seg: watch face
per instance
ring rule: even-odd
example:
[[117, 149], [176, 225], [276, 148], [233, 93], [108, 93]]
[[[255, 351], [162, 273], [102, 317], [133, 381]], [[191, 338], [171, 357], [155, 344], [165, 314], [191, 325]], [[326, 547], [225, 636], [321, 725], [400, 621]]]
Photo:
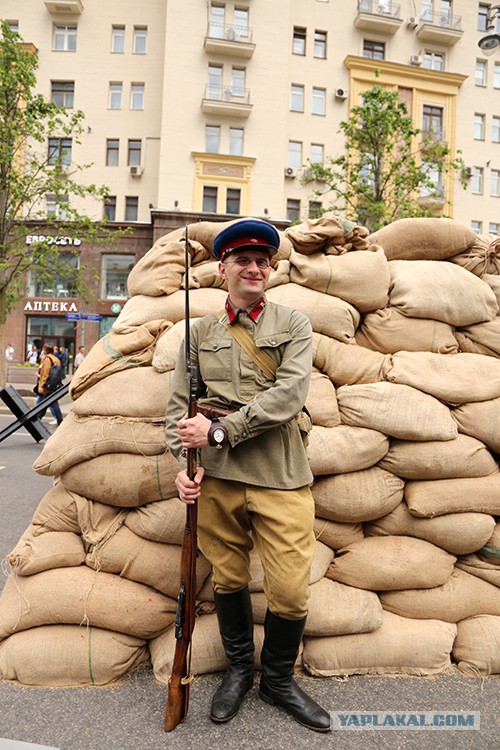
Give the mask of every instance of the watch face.
[[221, 428], [216, 428], [213, 432], [212, 436], [215, 443], [221, 444], [224, 442], [225, 438], [225, 431]]

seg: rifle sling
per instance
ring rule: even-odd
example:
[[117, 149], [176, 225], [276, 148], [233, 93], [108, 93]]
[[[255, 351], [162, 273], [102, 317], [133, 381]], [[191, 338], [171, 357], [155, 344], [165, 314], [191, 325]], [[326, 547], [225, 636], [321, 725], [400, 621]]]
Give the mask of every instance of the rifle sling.
[[[258, 347], [250, 333], [238, 321], [233, 324], [222, 323], [245, 352], [266, 376], [272, 380], [276, 380], [277, 365], [273, 359], [264, 351]], [[215, 315], [221, 323], [226, 310], [223, 310]]]

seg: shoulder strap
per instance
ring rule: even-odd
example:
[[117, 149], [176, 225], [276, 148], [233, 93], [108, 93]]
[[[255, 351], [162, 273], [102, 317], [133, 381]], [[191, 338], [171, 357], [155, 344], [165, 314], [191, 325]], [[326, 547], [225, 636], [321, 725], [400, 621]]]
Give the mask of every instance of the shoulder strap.
[[[238, 321], [232, 325], [226, 323], [222, 323], [245, 352], [266, 376], [272, 380], [276, 380], [277, 365], [273, 359], [264, 351], [259, 348], [250, 334]], [[222, 310], [215, 315], [221, 323], [226, 310]]]

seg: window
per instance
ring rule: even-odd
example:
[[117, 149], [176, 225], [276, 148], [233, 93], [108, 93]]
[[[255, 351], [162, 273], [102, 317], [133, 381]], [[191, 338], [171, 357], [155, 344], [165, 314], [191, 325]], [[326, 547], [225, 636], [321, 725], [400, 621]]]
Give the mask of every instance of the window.
[[324, 164], [324, 145], [320, 144], [311, 144], [310, 149], [310, 155], [309, 160], [311, 164], [317, 163], [318, 164]]
[[240, 189], [232, 188], [228, 188], [226, 195], [226, 213], [231, 214], [240, 214], [241, 191]]
[[203, 186], [203, 193], [202, 212], [208, 212], [215, 213], [217, 212], [217, 208], [218, 188], [215, 186]]
[[249, 36], [249, 13], [248, 9], [238, 8], [234, 8], [234, 27], [237, 32], [239, 38]]
[[487, 25], [487, 18], [489, 9], [489, 5], [479, 4], [478, 10], [477, 23], [477, 31], [486, 31]]
[[498, 116], [493, 116], [492, 119], [492, 141], [497, 143], [500, 142], [500, 117]]
[[367, 58], [382, 60], [386, 59], [385, 58], [385, 43], [367, 40], [364, 40], [363, 45], [363, 56]]
[[229, 153], [232, 155], [243, 155], [243, 144], [244, 132], [243, 128], [237, 128], [229, 127]]
[[442, 107], [427, 105], [423, 105], [422, 130], [422, 135], [425, 137], [431, 137], [432, 139], [437, 141], [444, 140], [443, 111]]
[[288, 166], [292, 168], [299, 169], [302, 167], [303, 160], [302, 155], [302, 142], [290, 141], [288, 143]]
[[246, 75], [246, 70], [242, 68], [233, 67], [231, 77], [231, 90], [232, 96], [242, 97], [245, 95]]
[[133, 54], [145, 54], [147, 51], [147, 35], [148, 31], [147, 27], [143, 26], [134, 26], [133, 39]]
[[326, 112], [326, 90], [324, 89], [313, 87], [312, 92], [312, 114], [325, 116]]
[[111, 53], [124, 53], [125, 47], [125, 26], [112, 26], [111, 43]]
[[495, 197], [500, 197], [500, 170], [496, 170], [492, 169], [490, 176], [490, 196]]
[[122, 93], [123, 87], [122, 83], [109, 83], [109, 89], [108, 108], [114, 110], [120, 110], [122, 107]]
[[485, 114], [474, 114], [474, 140], [485, 140]]
[[326, 59], [327, 32], [321, 31], [316, 30], [314, 37], [314, 51], [313, 53], [315, 58]]
[[125, 201], [125, 221], [137, 221], [138, 215], [138, 196], [126, 196]]
[[58, 219], [64, 220], [68, 218], [67, 208], [68, 206], [68, 195], [62, 196], [52, 194], [48, 194], [45, 196], [46, 200], [46, 209], [47, 217], [52, 217]]
[[292, 222], [297, 222], [300, 218], [300, 199], [287, 199], [287, 207], [286, 211], [287, 215], [287, 219]]
[[292, 53], [298, 55], [305, 55], [306, 49], [306, 28], [294, 26], [293, 31], [293, 36]]
[[56, 25], [54, 28], [54, 34], [53, 49], [56, 51], [76, 51], [77, 45], [77, 25], [65, 26]]
[[444, 55], [440, 53], [428, 51], [424, 51], [422, 67], [426, 69], [440, 71], [444, 70]]
[[500, 63], [495, 63], [494, 68], [493, 84], [494, 88], [500, 88]]
[[472, 193], [477, 194], [483, 194], [483, 168], [473, 167], [472, 170], [472, 176], [471, 185]]
[[319, 218], [322, 214], [322, 203], [319, 201], [309, 201], [309, 218]]
[[51, 101], [57, 105], [69, 109], [73, 108], [74, 102], [74, 90], [75, 86], [74, 81], [51, 81]]
[[220, 149], [220, 126], [205, 125], [205, 151], [209, 153], [218, 153]]
[[223, 39], [224, 37], [225, 11], [225, 7], [221, 5], [211, 4], [210, 9], [210, 15], [209, 34], [210, 38]]
[[8, 28], [9, 26], [10, 31], [14, 32], [19, 33], [19, 21], [17, 20], [7, 20]]
[[[68, 252], [60, 252], [54, 255], [54, 261], [58, 266], [59, 271], [48, 279], [47, 272], [42, 270], [36, 266], [30, 270], [28, 277], [28, 295], [35, 297], [65, 297], [74, 296], [73, 280], [79, 267], [79, 255]], [[63, 265], [68, 268], [67, 274], [61, 266]]]
[[476, 60], [475, 79], [475, 84], [479, 86], [486, 86], [486, 61], [482, 60]]
[[117, 200], [116, 196], [108, 195], [104, 202], [104, 215], [108, 221], [116, 221], [116, 210]]
[[472, 220], [471, 222], [471, 226], [472, 230], [478, 234], [482, 234], [482, 221]]
[[221, 99], [222, 93], [222, 66], [214, 65], [209, 65], [208, 70], [208, 78], [207, 99]]
[[491, 221], [488, 225], [488, 233], [490, 234], [497, 235], [498, 237], [500, 226], [499, 224]]
[[106, 166], [118, 166], [119, 162], [119, 139], [106, 139]]
[[49, 138], [48, 145], [48, 165], [67, 165], [71, 164], [72, 142], [72, 138]]
[[140, 139], [128, 139], [128, 166], [138, 166], [141, 164], [142, 142]]
[[144, 91], [145, 87], [144, 84], [135, 83], [131, 85], [130, 110], [144, 110]]
[[127, 298], [127, 282], [128, 276], [135, 262], [135, 258], [133, 255], [103, 254], [102, 259], [101, 288], [101, 299], [123, 299]]
[[291, 95], [290, 110], [297, 112], [304, 112], [304, 86], [297, 84], [291, 84]]

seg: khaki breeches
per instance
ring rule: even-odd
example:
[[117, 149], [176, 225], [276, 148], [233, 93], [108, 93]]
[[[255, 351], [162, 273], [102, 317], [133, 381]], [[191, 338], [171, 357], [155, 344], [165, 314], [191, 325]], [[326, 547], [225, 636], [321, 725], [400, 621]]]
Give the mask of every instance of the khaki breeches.
[[264, 589], [271, 612], [286, 619], [299, 619], [307, 615], [310, 569], [315, 547], [313, 528], [314, 516], [314, 503], [309, 486], [291, 490], [270, 489], [205, 476], [202, 481], [200, 497], [198, 501], [198, 540], [201, 551], [213, 566], [213, 585], [218, 593], [231, 593], [245, 588], [250, 581], [249, 552], [255, 545], [264, 569]]

